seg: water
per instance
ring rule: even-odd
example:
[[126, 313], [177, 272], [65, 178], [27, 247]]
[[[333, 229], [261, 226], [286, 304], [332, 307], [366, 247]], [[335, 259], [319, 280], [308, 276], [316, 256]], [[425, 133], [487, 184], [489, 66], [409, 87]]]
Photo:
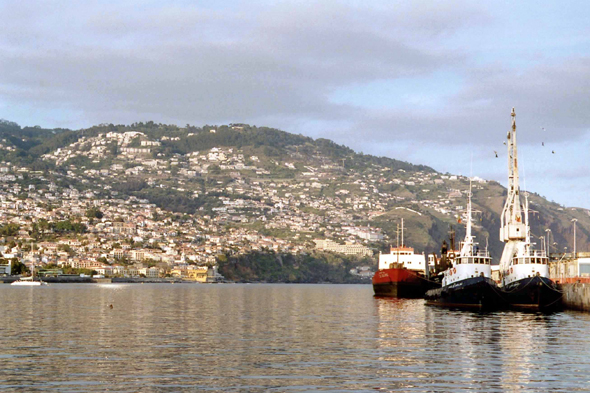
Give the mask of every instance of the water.
[[370, 285], [285, 285], [56, 284], [45, 287], [28, 288], [0, 285], [2, 316], [0, 320], [0, 390], [85, 392], [90, 391], [247, 391], [256, 392], [349, 391], [414, 391], [418, 392], [463, 391], [587, 391], [590, 377], [590, 315], [570, 312], [549, 315], [506, 312], [487, 314], [450, 311], [425, 306], [421, 300], [375, 299]]

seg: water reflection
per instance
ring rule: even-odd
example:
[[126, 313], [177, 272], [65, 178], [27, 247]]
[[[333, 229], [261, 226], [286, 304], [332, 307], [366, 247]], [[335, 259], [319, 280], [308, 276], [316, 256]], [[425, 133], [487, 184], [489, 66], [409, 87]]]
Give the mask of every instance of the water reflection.
[[590, 318], [587, 314], [565, 313], [550, 315], [507, 313], [480, 314], [469, 312], [455, 312], [425, 306], [421, 300], [376, 299], [370, 286], [322, 285], [109, 285], [69, 284], [35, 288], [0, 286], [0, 297], [5, 305], [0, 325], [0, 389], [80, 391], [197, 390], [228, 391], [376, 391], [455, 391], [459, 390], [504, 391], [582, 390], [586, 388], [590, 342], [586, 333], [590, 325]]
[[[379, 358], [383, 363], [377, 377], [381, 382], [380, 388], [389, 390], [408, 389], [443, 391], [453, 391], [468, 387], [489, 391], [543, 391], [548, 389], [566, 391], [583, 390], [586, 382], [582, 374], [573, 377], [567, 370], [573, 364], [588, 371], [588, 339], [582, 332], [582, 326], [588, 326], [589, 316], [576, 313], [563, 313], [548, 315], [510, 312], [482, 313], [454, 311], [426, 306], [418, 300], [374, 299], [378, 310]], [[407, 381], [412, 381], [410, 386], [406, 385]]]

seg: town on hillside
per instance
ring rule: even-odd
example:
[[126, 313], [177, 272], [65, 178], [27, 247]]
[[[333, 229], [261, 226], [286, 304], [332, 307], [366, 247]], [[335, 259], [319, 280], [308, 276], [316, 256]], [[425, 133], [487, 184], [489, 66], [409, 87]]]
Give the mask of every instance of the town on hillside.
[[[320, 145], [311, 140], [274, 147], [262, 144], [230, 146], [226, 143], [197, 150], [184, 148], [195, 140], [216, 141], [219, 136], [245, 132], [247, 125], [235, 124], [222, 128], [184, 129], [156, 137], [140, 130], [78, 132], [69, 142], [39, 155], [34, 165], [18, 159], [19, 146], [12, 138], [0, 138], [0, 251], [6, 264], [11, 260], [29, 270], [90, 273], [107, 277], [175, 277], [205, 281], [220, 278], [216, 269], [220, 255], [240, 255], [260, 251], [296, 254], [320, 251], [371, 257], [399, 241], [397, 224], [401, 216], [415, 221], [415, 227], [409, 226], [407, 234], [420, 249], [435, 251], [451, 225], [461, 221], [470, 180], [464, 176], [437, 173], [433, 169], [358, 154], [334, 144]], [[502, 200], [502, 188], [496, 183], [473, 177], [471, 186], [483, 211], [480, 228], [481, 235], [492, 238], [486, 224], [494, 222], [491, 206]], [[587, 211], [579, 209], [575, 213], [588, 217]], [[25, 136], [19, 143], [28, 143]]]

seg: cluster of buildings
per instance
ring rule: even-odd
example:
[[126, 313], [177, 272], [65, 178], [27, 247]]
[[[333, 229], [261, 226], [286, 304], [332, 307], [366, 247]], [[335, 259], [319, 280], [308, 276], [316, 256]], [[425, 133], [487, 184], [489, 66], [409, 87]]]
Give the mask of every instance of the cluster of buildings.
[[[202, 277], [203, 269], [215, 268], [218, 255], [266, 250], [295, 253], [308, 252], [315, 249], [360, 256], [373, 255], [371, 244], [390, 241], [389, 236], [380, 229], [366, 225], [368, 221], [398, 207], [433, 210], [443, 214], [457, 214], [462, 208], [460, 185], [466, 183], [466, 178], [421, 171], [408, 173], [373, 164], [358, 170], [351, 164], [335, 162], [316, 149], [311, 157], [300, 154], [297, 147], [289, 148], [289, 155], [280, 158], [265, 156], [253, 148], [218, 147], [184, 154], [164, 154], [162, 148], [177, 137], [151, 141], [142, 131], [110, 132], [93, 137], [83, 136], [69, 146], [44, 154], [43, 159], [53, 163], [62, 170], [38, 172], [6, 162], [0, 162], [0, 221], [19, 225], [18, 233], [4, 237], [0, 250], [5, 258], [16, 257], [27, 264], [90, 269], [106, 276], [155, 276]], [[208, 202], [193, 214], [174, 214], [164, 206], [158, 207], [146, 197], [129, 196], [115, 190], [112, 185], [130, 179], [141, 179], [152, 189], [163, 189]], [[84, 233], [59, 233], [42, 223], [55, 223], [66, 220], [82, 224], [87, 228]], [[71, 164], [79, 157], [85, 157], [92, 165]], [[101, 217], [86, 216], [91, 208], [100, 210]]]
[[328, 239], [324, 240], [320, 239], [315, 240], [316, 245], [316, 249], [324, 251], [330, 251], [347, 255], [353, 255], [370, 256], [374, 253], [367, 247], [361, 244], [350, 243], [340, 244]]

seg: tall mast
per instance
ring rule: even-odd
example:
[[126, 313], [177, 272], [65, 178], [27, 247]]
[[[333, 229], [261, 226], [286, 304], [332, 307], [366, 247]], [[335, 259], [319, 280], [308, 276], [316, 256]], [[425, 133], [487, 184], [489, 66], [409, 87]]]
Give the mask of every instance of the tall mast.
[[464, 240], [461, 251], [461, 255], [464, 256], [472, 255], [473, 247], [472, 224], [472, 181], [470, 178], [470, 186], [468, 196], [467, 214], [466, 231], [465, 239]]
[[[397, 262], [399, 265], [399, 255], [400, 251], [399, 246], [400, 248], [399, 240], [400, 236], [400, 232], [399, 223], [398, 226], [396, 233], [397, 235], [397, 248], [396, 252], [397, 256]], [[402, 229], [403, 227], [403, 217], [402, 219]]]
[[472, 185], [472, 181], [470, 178], [470, 185], [468, 197], [467, 219], [466, 232], [466, 236], [465, 240], [470, 241], [472, 237]]
[[500, 238], [504, 243], [512, 240], [525, 240], [527, 233], [526, 225], [523, 221], [522, 209], [519, 197], [519, 186], [518, 163], [516, 137], [515, 111], [512, 107], [511, 117], [512, 115], [512, 128], [507, 135], [508, 163], [508, 192], [506, 201], [502, 213], [501, 219]]
[[526, 241], [527, 245], [530, 244], [530, 235], [529, 214], [529, 208], [528, 195], [528, 191], [525, 191], [524, 216], [524, 221], [526, 228]]

